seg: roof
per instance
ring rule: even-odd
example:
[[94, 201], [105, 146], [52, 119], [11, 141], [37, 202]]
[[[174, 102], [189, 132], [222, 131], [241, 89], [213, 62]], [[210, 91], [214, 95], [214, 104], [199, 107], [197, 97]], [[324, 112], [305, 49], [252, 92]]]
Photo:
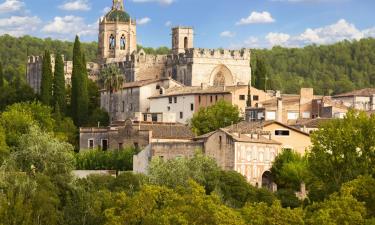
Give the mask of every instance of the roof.
[[122, 10], [116, 9], [112, 9], [111, 11], [107, 13], [105, 17], [107, 21], [111, 21], [113, 22], [117, 21], [122, 22], [128, 22], [130, 21], [130, 17], [128, 13]]
[[322, 100], [324, 104], [324, 107], [328, 107], [327, 106], [326, 104], [330, 105], [330, 106], [338, 108], [343, 109], [349, 110], [350, 107], [349, 107], [345, 105], [344, 105], [342, 101], [334, 100], [329, 96], [324, 96]]
[[[138, 81], [125, 83], [123, 84], [122, 89], [131, 88], [141, 87], [147, 85], [155, 83], [162, 81], [168, 80], [172, 80], [168, 78], [162, 78], [160, 79], [150, 79]], [[102, 89], [101, 92], [105, 92], [107, 91], [106, 89]]]
[[330, 121], [334, 119], [332, 118], [317, 118], [313, 119], [301, 119], [296, 122], [295, 126], [311, 128], [319, 128], [322, 124]]
[[[300, 102], [300, 95], [282, 95], [281, 97], [283, 105], [299, 104]], [[278, 99], [276, 98], [275, 98], [261, 102], [259, 103], [263, 106], [261, 107], [276, 107]], [[317, 99], [321, 99], [322, 97], [323, 96], [314, 95], [313, 98], [313, 100]]]
[[237, 124], [232, 125], [225, 128], [224, 129], [229, 132], [232, 133], [232, 132], [235, 133], [239, 131], [242, 133], [251, 133], [255, 131], [253, 130], [260, 130], [264, 127], [268, 126], [272, 124], [277, 124], [286, 128], [302, 134], [307, 136], [311, 136], [309, 134], [291, 126], [287, 125], [283, 123], [278, 122], [278, 121], [271, 120], [269, 121], [259, 121], [253, 122], [243, 121]]
[[163, 139], [190, 139], [194, 138], [194, 134], [189, 127], [181, 124], [133, 124], [134, 129], [141, 128], [138, 130], [145, 131], [152, 131], [152, 138]]
[[211, 86], [203, 88], [200, 86], [192, 86], [176, 87], [170, 88], [165, 90], [164, 94], [160, 95], [151, 96], [150, 99], [160, 98], [174, 96], [190, 95], [205, 94], [229, 94], [235, 91], [236, 89], [247, 88], [247, 85], [239, 85], [235, 86], [225, 86], [227, 87], [222, 86], [218, 87], [219, 86]]
[[346, 97], [361, 96], [370, 97], [374, 95], [375, 95], [375, 88], [364, 88], [366, 89], [357, 90], [350, 92], [345, 93], [333, 96], [333, 98], [342, 97]]

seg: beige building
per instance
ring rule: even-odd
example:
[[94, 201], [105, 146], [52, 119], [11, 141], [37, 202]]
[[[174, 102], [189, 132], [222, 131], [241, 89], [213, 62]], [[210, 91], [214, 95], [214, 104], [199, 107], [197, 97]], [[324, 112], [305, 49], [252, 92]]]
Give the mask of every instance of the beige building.
[[[150, 112], [156, 113], [157, 112], [167, 112], [175, 115], [176, 121], [182, 123], [189, 123], [195, 113], [199, 111], [199, 109], [207, 107], [216, 104], [219, 100], [224, 100], [238, 107], [242, 117], [244, 116], [247, 105], [248, 96], [249, 92], [248, 85], [226, 86], [206, 86], [202, 85], [197, 87], [187, 86], [176, 86], [176, 87], [167, 89], [163, 92], [158, 93], [157, 95], [150, 97]], [[270, 95], [262, 91], [251, 87], [251, 100], [253, 106], [262, 101], [271, 99]]]
[[358, 110], [369, 111], [375, 110], [375, 89], [373, 88], [367, 88], [365, 89], [357, 90], [350, 92], [333, 96], [332, 99], [337, 102], [339, 102], [349, 108], [353, 108]]

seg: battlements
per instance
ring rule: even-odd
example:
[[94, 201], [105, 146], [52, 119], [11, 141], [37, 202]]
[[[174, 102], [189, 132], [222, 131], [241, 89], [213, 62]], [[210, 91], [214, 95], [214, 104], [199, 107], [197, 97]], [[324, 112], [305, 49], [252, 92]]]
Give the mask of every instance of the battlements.
[[185, 57], [192, 58], [214, 58], [229, 59], [250, 60], [250, 56], [251, 54], [250, 49], [233, 50], [221, 49], [209, 49], [197, 48], [193, 48], [191, 49], [187, 49], [183, 55], [185, 55]]
[[164, 64], [167, 60], [167, 55], [149, 55], [144, 52], [142, 50], [137, 53], [134, 53], [125, 57], [121, 58], [111, 58], [106, 60], [105, 64], [115, 64], [120, 67], [123, 68], [134, 66], [139, 63], [147, 65], [162, 64]]

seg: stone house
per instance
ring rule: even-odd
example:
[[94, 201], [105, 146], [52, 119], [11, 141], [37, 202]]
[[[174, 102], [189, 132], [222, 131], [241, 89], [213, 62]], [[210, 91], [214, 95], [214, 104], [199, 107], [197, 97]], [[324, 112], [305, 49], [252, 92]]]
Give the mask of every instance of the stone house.
[[[224, 100], [238, 107], [242, 117], [243, 116], [247, 105], [248, 93], [248, 85], [224, 86], [219, 87], [215, 86], [183, 86], [166, 89], [164, 93], [159, 93], [149, 98], [150, 102], [150, 112], [154, 113], [159, 112], [167, 112], [175, 115], [176, 121], [180, 123], [188, 123], [196, 112], [201, 108], [207, 107], [215, 104], [220, 100]], [[262, 91], [252, 87], [250, 91], [253, 105], [271, 98], [271, 96]]]
[[150, 102], [149, 97], [153, 95], [158, 94], [171, 87], [182, 86], [179, 83], [169, 78], [162, 79], [155, 79], [132, 82], [128, 83], [124, 83], [121, 89], [111, 94], [108, 90], [101, 90], [100, 106], [110, 114], [111, 121], [124, 121], [130, 118], [134, 118], [136, 114], [150, 112]]
[[333, 100], [341, 102], [344, 105], [350, 108], [353, 108], [358, 110], [369, 111], [375, 110], [375, 88], [367, 88], [365, 89], [357, 90], [350, 92], [337, 95], [333, 96], [332, 97]]
[[194, 136], [190, 129], [185, 125], [173, 123], [164, 123], [136, 122], [130, 120], [114, 123], [110, 127], [102, 128], [80, 128], [80, 150], [98, 149], [97, 148], [105, 150], [109, 149], [114, 150], [120, 150], [129, 147], [134, 147], [142, 149], [149, 145], [150, 143], [159, 142], [186, 142], [191, 140]]

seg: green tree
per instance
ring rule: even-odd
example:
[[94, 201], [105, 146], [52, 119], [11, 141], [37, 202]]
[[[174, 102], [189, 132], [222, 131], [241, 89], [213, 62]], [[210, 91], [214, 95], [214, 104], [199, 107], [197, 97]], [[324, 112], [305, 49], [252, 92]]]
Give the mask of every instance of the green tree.
[[3, 88], [4, 84], [4, 79], [3, 68], [1, 62], [0, 63], [0, 88]]
[[240, 121], [240, 114], [237, 106], [234, 106], [224, 100], [220, 100], [214, 105], [210, 106], [206, 108], [202, 108], [196, 113], [194, 115], [191, 121], [191, 125], [194, 132], [198, 135], [205, 134], [230, 125], [236, 123]]
[[286, 208], [282, 208], [280, 203], [276, 201], [270, 206], [264, 203], [258, 203], [248, 204], [243, 208], [241, 210], [242, 216], [247, 224], [254, 225], [272, 225], [276, 224], [281, 225], [299, 225], [304, 224], [303, 217], [303, 210], [299, 208], [295, 209]]
[[88, 100], [87, 78], [88, 80], [86, 66], [85, 57], [81, 49], [81, 44], [77, 35], [76, 37], [73, 52], [73, 66], [72, 77], [71, 100], [71, 114], [74, 121], [77, 126], [83, 125], [87, 119], [88, 115], [88, 106], [89, 98]]
[[266, 66], [263, 58], [257, 58], [256, 61], [255, 80], [255, 87], [261, 90], [267, 90], [268, 87], [267, 86], [268, 75]]
[[49, 51], [46, 50], [44, 54], [42, 66], [42, 75], [40, 91], [40, 99], [42, 103], [46, 105], [50, 105], [52, 102], [52, 97], [51, 99], [52, 93], [52, 84], [53, 80], [52, 73], [51, 56]]
[[55, 111], [57, 110], [56, 108], [58, 105], [60, 114], [65, 115], [66, 105], [66, 99], [65, 84], [64, 63], [61, 55], [57, 54], [56, 57], [55, 63], [55, 67], [53, 83], [53, 106], [55, 107]]
[[374, 147], [375, 139], [375, 133], [373, 132], [375, 128], [375, 116], [369, 117], [364, 112], [358, 112], [352, 111], [347, 113], [345, 119], [337, 119], [330, 122], [324, 123], [320, 129], [312, 135], [312, 140], [313, 146], [308, 156], [308, 161], [309, 169], [321, 185], [317, 185], [317, 189], [310, 190], [311, 194], [318, 193], [321, 197], [339, 190], [342, 184], [356, 178], [360, 175], [365, 175], [374, 174], [375, 162], [375, 151]]
[[[113, 93], [117, 92], [120, 88], [121, 90], [124, 81], [123, 76], [121, 72], [117, 66], [113, 65], [109, 65], [101, 71], [100, 78], [101, 81], [104, 87], [109, 93], [109, 114], [111, 117], [112, 109], [112, 103]], [[110, 121], [112, 120], [110, 117]]]
[[1, 165], [3, 161], [9, 154], [9, 149], [6, 142], [6, 135], [4, 130], [2, 126], [0, 124], [0, 165]]

